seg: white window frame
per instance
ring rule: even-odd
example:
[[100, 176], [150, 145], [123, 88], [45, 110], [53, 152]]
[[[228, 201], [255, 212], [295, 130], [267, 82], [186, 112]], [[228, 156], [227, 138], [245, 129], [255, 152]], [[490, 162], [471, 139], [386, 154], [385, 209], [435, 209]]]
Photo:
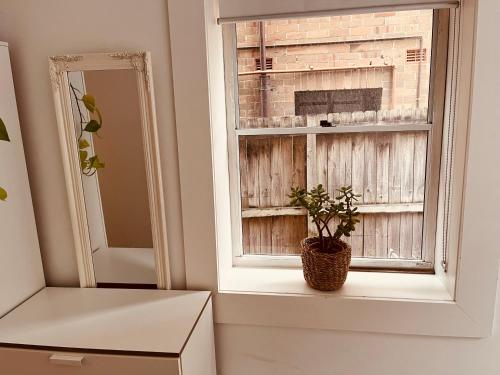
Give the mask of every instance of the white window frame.
[[[429, 95], [428, 120], [420, 123], [410, 123], [398, 122], [397, 124], [383, 125], [374, 124], [350, 126], [324, 127], [315, 126], [318, 122], [320, 116], [307, 116], [307, 123], [305, 127], [283, 128], [251, 128], [239, 129], [238, 79], [236, 35], [236, 23], [222, 24], [224, 47], [224, 61], [226, 93], [226, 109], [229, 167], [230, 188], [233, 265], [247, 267], [270, 267], [301, 268], [302, 264], [299, 255], [266, 255], [244, 254], [242, 246], [242, 215], [240, 193], [240, 177], [238, 141], [240, 136], [265, 135], [306, 135], [308, 145], [315, 145], [316, 134], [376, 133], [389, 132], [426, 131], [428, 136], [425, 191], [423, 219], [422, 260], [404, 259], [382, 259], [363, 257], [352, 257], [351, 269], [366, 270], [384, 270], [426, 273], [434, 273], [435, 261], [438, 200], [445, 98], [445, 92], [447, 88], [446, 71], [448, 64], [448, 50], [450, 26], [448, 9], [435, 10], [433, 18], [433, 33]], [[308, 164], [307, 182], [309, 190], [315, 184], [313, 166]], [[359, 212], [363, 212], [362, 205]], [[444, 77], [439, 80], [435, 77]]]
[[[500, 186], [500, 175], [490, 172], [496, 169], [500, 154], [498, 145], [499, 129], [492, 117], [500, 117], [500, 108], [495, 102], [500, 79], [495, 62], [500, 58], [500, 50], [490, 48], [496, 36], [490, 32], [492, 25], [496, 25], [500, 4], [475, 0], [463, 0], [460, 5], [457, 80], [455, 121], [457, 125], [456, 150], [451, 185], [453, 192], [450, 219], [448, 273], [443, 273], [437, 266], [435, 275], [409, 274], [405, 273], [351, 272], [343, 289], [333, 293], [320, 293], [306, 287], [300, 270], [233, 267], [231, 253], [229, 186], [225, 108], [224, 66], [221, 28], [217, 23], [219, 0], [168, 0], [171, 55], [178, 150], [187, 288], [212, 290], [214, 294], [214, 320], [216, 324], [231, 324], [302, 328], [328, 329], [405, 334], [462, 337], [487, 337], [492, 335], [499, 272], [498, 233], [500, 195], [491, 195], [486, 201], [483, 194], [484, 186]], [[288, 3], [280, 0], [268, 0], [277, 6], [287, 11]], [[268, 280], [264, 271], [270, 271], [274, 277]]]

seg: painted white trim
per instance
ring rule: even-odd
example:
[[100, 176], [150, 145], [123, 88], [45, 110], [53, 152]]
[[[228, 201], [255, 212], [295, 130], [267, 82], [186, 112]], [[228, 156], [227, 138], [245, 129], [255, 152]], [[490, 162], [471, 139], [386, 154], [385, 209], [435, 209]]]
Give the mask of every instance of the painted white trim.
[[77, 71], [123, 69], [135, 70], [138, 84], [141, 113], [142, 134], [143, 138], [148, 191], [157, 282], [157, 288], [162, 289], [170, 289], [170, 276], [167, 239], [165, 207], [162, 187], [163, 185], [160, 169], [160, 162], [151, 61], [150, 52], [123, 52], [54, 56], [49, 58], [49, 68], [52, 85], [57, 120], [72, 224], [80, 282], [80, 287], [95, 287], [96, 285], [84, 197], [83, 187], [71, 106], [69, 85], [67, 71]]
[[355, 126], [346, 125], [327, 127], [306, 127], [284, 128], [254, 128], [238, 129], [235, 131], [237, 135], [241, 136], [262, 135], [284, 135], [317, 134], [348, 133], [356, 133], [361, 132], [365, 133], [374, 132], [388, 132], [421, 131], [430, 131], [432, 127], [432, 124], [399, 123], [396, 125], [353, 125]]
[[[239, 136], [307, 135], [308, 152], [316, 152], [312, 146], [316, 134], [370, 133], [385, 132], [427, 132], [425, 200], [422, 246], [422, 263], [427, 270], [429, 264], [435, 265], [436, 239], [437, 200], [440, 176], [441, 137], [443, 125], [443, 114], [444, 100], [439, 100], [444, 94], [447, 82], [445, 78], [431, 80], [429, 108], [426, 122], [398, 121], [359, 123], [355, 125], [344, 123], [330, 127], [320, 127], [318, 116], [304, 115], [306, 126], [283, 128], [239, 128], [238, 82], [236, 51], [236, 28], [234, 24], [227, 24], [223, 26], [225, 80], [226, 86], [226, 105], [228, 146], [231, 210], [233, 265], [255, 264], [243, 258], [242, 239], [242, 219], [245, 213], [241, 208], [240, 190], [239, 143]], [[431, 74], [446, 72], [448, 57], [447, 48], [449, 11], [434, 10], [434, 29], [440, 31], [433, 39], [432, 61], [433, 67]], [[367, 266], [382, 269], [387, 262], [383, 260], [372, 259], [367, 262], [358, 262], [359, 267]], [[309, 188], [315, 184], [314, 162], [307, 169], [308, 173], [307, 180]], [[277, 257], [272, 264], [286, 268], [290, 262], [284, 261], [281, 265]], [[254, 266], [271, 266], [262, 259]], [[412, 268], [403, 263], [401, 268], [408, 271]], [[316, 230], [309, 223], [310, 231]], [[260, 209], [262, 213], [269, 210]], [[392, 262], [389, 267], [395, 267]], [[374, 205], [374, 211], [378, 210]], [[313, 158], [308, 158], [308, 162]]]
[[[463, 154], [464, 160], [456, 160], [456, 166], [468, 159], [463, 209], [459, 203], [454, 210], [459, 226], [453, 247], [460, 250], [458, 273], [448, 276], [457, 282], [457, 292], [449, 290], [442, 275], [432, 276], [432, 285], [445, 284], [446, 299], [439, 300], [387, 297], [387, 292], [369, 296], [340, 296], [335, 293], [321, 295], [287, 292], [257, 291], [255, 287], [244, 291], [228, 290], [226, 282], [246, 269], [232, 267], [230, 228], [229, 181], [228, 174], [223, 77], [224, 72], [221, 29], [216, 23], [218, 2], [214, 0], [169, 0], [169, 11], [179, 154], [188, 288], [208, 288], [215, 292], [215, 319], [217, 323], [349, 330], [406, 334], [475, 337], [491, 336], [498, 275], [497, 227], [500, 220], [500, 195], [489, 195], [487, 201], [484, 194], [487, 187], [500, 185], [500, 175], [493, 173], [500, 156], [498, 144], [499, 129], [491, 118], [492, 113], [500, 118], [500, 109], [494, 103], [498, 82], [494, 61], [499, 52], [488, 45], [485, 38], [479, 52], [480, 62], [473, 76], [472, 64], [475, 51], [475, 37], [477, 0], [464, 0], [462, 8], [461, 56], [459, 63], [461, 78], [458, 124], [462, 129], [471, 126], [464, 139], [470, 141]], [[259, 282], [287, 287], [287, 278], [267, 280], [262, 273], [255, 285]], [[474, 76], [477, 80], [473, 86], [479, 93], [471, 105], [471, 92], [468, 87]], [[361, 292], [371, 287], [369, 282], [360, 279], [358, 287]], [[388, 288], [395, 293], [401, 284], [395, 283]], [[495, 15], [483, 14], [493, 23]], [[402, 274], [409, 283], [412, 276], [423, 276]], [[303, 288], [305, 282], [293, 277]], [[382, 273], [370, 273], [374, 277], [381, 277]], [[462, 188], [465, 181], [455, 180]], [[469, 122], [469, 106], [473, 117]], [[487, 33], [485, 21], [482, 32]], [[462, 201], [461, 194], [455, 198]]]
[[338, 1], [298, 0], [288, 1], [284, 3], [278, 0], [258, 1], [234, 0], [221, 0], [221, 17], [216, 21], [220, 24], [233, 22], [275, 19], [348, 15], [353, 14], [428, 9], [435, 9], [456, 8], [459, 4], [459, 0], [439, 1], [430, 0], [404, 1], [399, 0], [396, 4], [392, 1], [376, 0], [357, 0], [354, 5], [353, 2]]
[[[385, 259], [362, 257], [352, 257], [351, 262], [351, 269], [357, 270], [361, 269], [364, 271], [374, 271], [378, 270], [383, 272], [389, 270], [406, 271], [420, 273], [433, 273], [433, 263], [419, 260], [392, 258]], [[296, 255], [268, 255], [247, 254], [234, 257], [233, 262], [234, 268], [241, 267], [266, 268], [302, 268], [302, 262], [300, 256]]]

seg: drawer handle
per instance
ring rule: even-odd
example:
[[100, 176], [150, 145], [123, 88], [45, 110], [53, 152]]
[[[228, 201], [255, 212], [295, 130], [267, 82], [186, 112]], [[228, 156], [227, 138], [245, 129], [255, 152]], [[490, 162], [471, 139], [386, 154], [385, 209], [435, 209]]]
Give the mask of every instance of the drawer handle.
[[54, 354], [49, 357], [49, 362], [53, 364], [59, 365], [63, 365], [77, 367], [82, 367], [82, 364], [84, 357], [83, 355], [78, 355], [58, 354]]

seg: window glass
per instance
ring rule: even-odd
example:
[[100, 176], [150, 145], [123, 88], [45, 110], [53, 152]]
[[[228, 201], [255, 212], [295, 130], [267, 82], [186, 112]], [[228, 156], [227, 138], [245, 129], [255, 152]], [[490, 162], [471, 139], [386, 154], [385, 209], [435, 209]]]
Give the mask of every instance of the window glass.
[[[292, 186], [311, 187], [321, 183], [333, 198], [340, 187], [351, 185], [355, 192], [362, 195], [358, 203], [361, 221], [348, 241], [352, 246], [354, 257], [422, 260], [428, 140], [432, 124], [428, 121], [433, 20], [433, 9], [326, 17], [242, 22], [236, 24], [236, 42], [239, 116], [236, 126], [238, 144], [239, 202], [241, 206], [241, 238], [242, 254], [300, 255], [300, 240], [315, 234], [303, 209], [289, 206], [288, 195]], [[383, 131], [376, 131], [378, 125], [387, 125]], [[317, 131], [321, 126], [332, 130]]]

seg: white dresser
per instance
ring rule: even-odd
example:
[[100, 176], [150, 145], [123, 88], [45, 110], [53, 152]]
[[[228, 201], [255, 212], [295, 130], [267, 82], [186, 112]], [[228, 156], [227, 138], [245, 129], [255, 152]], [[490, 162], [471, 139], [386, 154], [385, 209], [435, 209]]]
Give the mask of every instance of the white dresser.
[[215, 364], [211, 299], [209, 292], [150, 290], [58, 288], [45, 288], [0, 320], [0, 374], [5, 375], [84, 375], [215, 375]]
[[8, 191], [8, 200], [0, 202], [0, 375], [212, 375], [216, 374], [211, 297], [209, 292], [171, 291], [167, 290], [46, 288], [44, 279], [17, 111], [7, 45], [0, 41], [0, 117], [5, 122], [11, 142], [0, 142], [0, 185]]
[[0, 41], [0, 117], [4, 122], [11, 142], [0, 141], [0, 184], [8, 193], [7, 201], [0, 201], [0, 317], [23, 301], [28, 297], [45, 286], [44, 278], [34, 215], [19, 121], [10, 63], [9, 52], [7, 44]]

